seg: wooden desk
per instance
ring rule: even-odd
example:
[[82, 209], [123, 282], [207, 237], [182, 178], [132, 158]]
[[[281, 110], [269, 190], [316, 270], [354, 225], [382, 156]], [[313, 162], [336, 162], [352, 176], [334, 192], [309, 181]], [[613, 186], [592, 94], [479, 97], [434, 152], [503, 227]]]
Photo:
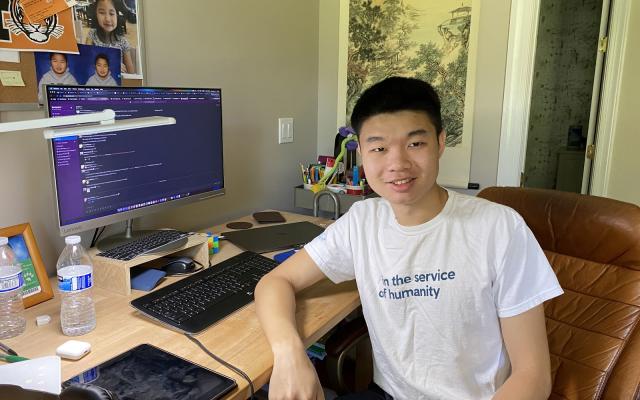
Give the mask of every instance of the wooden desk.
[[[139, 344], [149, 343], [235, 379], [239, 387], [225, 399], [246, 399], [250, 396], [248, 384], [242, 377], [213, 360], [182, 334], [163, 327], [137, 313], [129, 304], [131, 300], [147, 293], [134, 290], [130, 297], [95, 288], [93, 293], [96, 305], [97, 325], [94, 331], [80, 337], [69, 337], [62, 334], [60, 326], [60, 300], [57, 290], [57, 282], [54, 276], [51, 280], [55, 289], [55, 298], [26, 310], [27, 330], [20, 336], [2, 341], [21, 355], [30, 358], [54, 355], [56, 347], [70, 338], [90, 342], [93, 350], [82, 359], [77, 361], [62, 360], [62, 379], [66, 380]], [[255, 305], [252, 303], [196, 336], [210, 351], [244, 371], [253, 380], [256, 391], [267, 382], [271, 372], [273, 360], [270, 348], [255, 314]], [[355, 283], [351, 282], [335, 285], [325, 280], [300, 293], [297, 298], [297, 323], [305, 344], [310, 345], [326, 333], [342, 319], [359, 306], [360, 302]], [[210, 258], [214, 265], [242, 251], [228, 241], [220, 241], [220, 252]], [[325, 226], [330, 221], [283, 212], [288, 223], [306, 220]], [[46, 313], [52, 317], [51, 323], [41, 327], [35, 326], [35, 317]], [[217, 233], [230, 230], [222, 225], [205, 230]], [[168, 278], [161, 286], [175, 281], [180, 278]], [[238, 220], [253, 221], [250, 216]]]

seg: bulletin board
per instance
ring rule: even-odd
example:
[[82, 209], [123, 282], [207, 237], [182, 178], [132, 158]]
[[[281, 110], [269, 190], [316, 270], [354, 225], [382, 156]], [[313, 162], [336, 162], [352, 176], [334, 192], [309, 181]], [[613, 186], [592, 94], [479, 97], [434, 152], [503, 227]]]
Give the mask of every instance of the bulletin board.
[[0, 62], [0, 70], [20, 71], [25, 85], [24, 87], [2, 86], [0, 92], [0, 111], [12, 109], [38, 109], [37, 86], [34, 57], [33, 52], [20, 52], [20, 63], [6, 62]]
[[[0, 111], [18, 111], [37, 110], [43, 107], [38, 101], [38, 84], [35, 59], [34, 53], [30, 51], [20, 51], [19, 62], [6, 62], [0, 61], [0, 70], [16, 71], [20, 72], [25, 86], [4, 86], [0, 84]], [[133, 26], [128, 26], [129, 30], [134, 27], [137, 34], [137, 51], [136, 55], [138, 70], [137, 75], [122, 76], [121, 86], [138, 87], [144, 84], [142, 71], [144, 70], [142, 37], [143, 30], [142, 21], [142, 0], [128, 0], [127, 4], [132, 5], [137, 15], [137, 20]], [[89, 0], [87, 3], [95, 2], [97, 0]]]
[[[43, 106], [38, 104], [37, 85], [34, 56], [33, 52], [20, 52], [20, 63], [6, 62], [0, 62], [0, 70], [20, 71], [25, 85], [24, 87], [4, 86], [0, 86], [0, 111], [23, 110], [38, 110]], [[143, 79], [122, 79], [122, 86], [132, 87], [138, 87], [143, 85]]]

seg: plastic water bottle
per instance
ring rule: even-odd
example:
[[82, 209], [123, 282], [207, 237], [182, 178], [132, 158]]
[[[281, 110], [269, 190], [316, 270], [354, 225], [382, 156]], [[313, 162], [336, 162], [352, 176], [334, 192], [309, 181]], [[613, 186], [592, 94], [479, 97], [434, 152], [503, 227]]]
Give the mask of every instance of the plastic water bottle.
[[16, 336], [24, 332], [26, 325], [22, 295], [23, 282], [22, 268], [12, 250], [8, 245], [8, 237], [0, 237], [0, 339], [9, 338]]
[[95, 309], [92, 297], [92, 276], [93, 268], [90, 258], [81, 244], [81, 238], [77, 236], [67, 236], [65, 240], [66, 246], [63, 250], [57, 262], [57, 269], [58, 285], [61, 296], [61, 310], [60, 314], [62, 331], [65, 335], [72, 336], [83, 335], [93, 330], [96, 325]]

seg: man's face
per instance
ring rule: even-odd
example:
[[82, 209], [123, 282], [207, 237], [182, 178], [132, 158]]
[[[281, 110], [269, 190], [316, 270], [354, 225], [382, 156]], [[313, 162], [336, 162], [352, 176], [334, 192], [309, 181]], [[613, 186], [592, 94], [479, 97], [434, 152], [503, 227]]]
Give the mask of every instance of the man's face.
[[400, 111], [391, 113], [378, 114], [365, 120], [360, 130], [359, 147], [367, 181], [376, 193], [390, 202], [393, 208], [402, 207], [406, 210], [427, 205], [432, 196], [437, 196], [436, 183], [439, 165], [439, 159], [444, 150], [444, 132], [438, 135], [434, 126], [425, 113], [412, 111]]
[[108, 76], [109, 72], [109, 66], [107, 61], [101, 58], [99, 58], [96, 63], [95, 66], [96, 72], [99, 77], [104, 79]]
[[51, 61], [51, 67], [53, 71], [57, 74], [61, 75], [64, 74], [67, 68], [67, 62], [64, 56], [60, 54], [53, 54], [50, 61]]

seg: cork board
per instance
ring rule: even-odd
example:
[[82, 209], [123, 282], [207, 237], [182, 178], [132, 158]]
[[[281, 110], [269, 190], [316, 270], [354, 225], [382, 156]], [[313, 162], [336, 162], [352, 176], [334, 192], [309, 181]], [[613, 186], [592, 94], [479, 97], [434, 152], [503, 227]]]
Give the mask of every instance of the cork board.
[[12, 104], [32, 104], [34, 109], [38, 109], [36, 72], [33, 52], [20, 52], [20, 63], [4, 62], [0, 62], [0, 70], [20, 71], [24, 82], [26, 86], [22, 87], [0, 86], [0, 110], [2, 110], [2, 106], [7, 103]]

